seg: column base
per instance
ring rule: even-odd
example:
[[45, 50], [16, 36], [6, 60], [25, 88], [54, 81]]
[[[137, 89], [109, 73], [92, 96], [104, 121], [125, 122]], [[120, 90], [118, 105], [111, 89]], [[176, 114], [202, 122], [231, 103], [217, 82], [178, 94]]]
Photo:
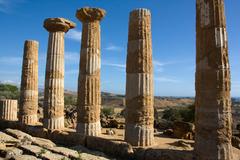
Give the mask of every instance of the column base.
[[99, 122], [91, 123], [77, 123], [77, 129], [76, 129], [78, 133], [89, 136], [97, 136], [101, 134], [101, 127], [100, 120]]
[[[204, 148], [199, 148], [199, 147], [195, 145], [194, 153], [195, 153], [196, 160], [207, 160], [205, 159], [210, 160], [233, 160], [233, 157], [232, 146], [230, 143], [229, 145], [221, 146], [216, 145], [216, 147], [213, 147], [213, 149], [209, 150], [205, 149], [206, 145], [205, 144]], [[219, 148], [219, 151], [216, 151], [216, 148], [217, 147], [218, 150]], [[204, 152], [204, 154], [201, 153]], [[214, 152], [211, 152], [212, 151]]]
[[125, 135], [125, 141], [129, 143], [134, 146], [140, 146], [144, 147], [153, 145], [154, 141], [154, 128], [149, 126], [141, 126], [137, 124], [126, 124]]
[[38, 118], [37, 114], [33, 115], [22, 115], [20, 118], [20, 123], [24, 124], [25, 125], [36, 125], [37, 121], [38, 123]]
[[[206, 131], [206, 129], [204, 134], [199, 135], [201, 134], [196, 133], [195, 138], [195, 144], [194, 149], [196, 160], [232, 160], [233, 158], [233, 153], [231, 141], [222, 140], [220, 136], [220, 138], [218, 138], [214, 135], [209, 134], [209, 131]], [[202, 132], [204, 129], [201, 128], [200, 130], [201, 130], [200, 132], [204, 133], [204, 132]], [[212, 130], [214, 130], [213, 128]]]
[[65, 128], [64, 125], [64, 115], [63, 117], [53, 118], [48, 119], [44, 119], [44, 120], [43, 124], [44, 128], [51, 130], [60, 130]]

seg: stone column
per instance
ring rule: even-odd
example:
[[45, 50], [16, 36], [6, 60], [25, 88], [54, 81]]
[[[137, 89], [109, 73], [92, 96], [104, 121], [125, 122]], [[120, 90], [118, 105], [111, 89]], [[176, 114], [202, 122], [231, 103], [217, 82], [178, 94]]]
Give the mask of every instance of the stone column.
[[105, 16], [105, 11], [101, 9], [97, 8], [82, 8], [77, 11], [76, 16], [82, 23], [82, 37], [80, 59], [80, 69], [78, 81], [78, 107], [77, 131], [82, 134], [86, 135], [95, 136], [99, 135], [101, 133], [100, 118], [101, 99], [100, 80], [100, 23], [101, 19]]
[[44, 21], [44, 28], [49, 32], [48, 47], [46, 67], [45, 83], [44, 102], [44, 127], [51, 130], [58, 129], [64, 129], [64, 36], [66, 32], [70, 29], [75, 27], [74, 23], [63, 18], [49, 18]]
[[128, 44], [127, 65], [126, 72], [127, 70], [126, 85], [126, 119], [125, 140], [131, 144], [135, 146], [149, 146], [153, 144], [154, 136], [154, 130], [153, 125], [154, 121], [153, 94], [153, 80], [152, 49], [151, 24], [151, 14], [149, 10], [145, 9], [135, 9], [130, 14], [129, 25]]
[[37, 41], [27, 40], [24, 45], [24, 51], [22, 67], [21, 89], [20, 94], [19, 118], [21, 124], [32, 125], [36, 124], [38, 121], [37, 113], [38, 109], [38, 47], [39, 45]]
[[196, 115], [195, 119], [196, 129], [195, 146], [196, 160], [232, 160], [232, 148], [231, 144], [232, 130], [231, 102], [230, 89], [230, 69], [228, 55], [228, 46], [226, 28], [226, 24], [224, 6], [224, 0], [197, 0], [197, 13], [196, 22], [197, 42], [196, 71], [196, 97], [195, 101], [196, 109]]
[[18, 102], [17, 100], [5, 99], [4, 100], [0, 100], [0, 118], [1, 120], [10, 121], [16, 121], [18, 120], [17, 115], [17, 110], [18, 112], [17, 105], [18, 107]]

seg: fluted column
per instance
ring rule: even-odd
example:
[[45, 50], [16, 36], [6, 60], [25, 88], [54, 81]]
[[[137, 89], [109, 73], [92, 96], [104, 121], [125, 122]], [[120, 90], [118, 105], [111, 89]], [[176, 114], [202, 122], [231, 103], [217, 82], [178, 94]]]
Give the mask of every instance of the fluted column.
[[196, 126], [195, 149], [196, 157], [197, 160], [232, 160], [232, 148], [231, 144], [232, 128], [231, 129], [232, 122], [231, 107], [230, 84], [230, 69], [228, 57], [228, 46], [226, 28], [226, 24], [224, 6], [224, 0], [197, 0], [197, 15], [196, 20], [197, 42], [196, 73], [196, 116], [195, 120]]
[[87, 135], [96, 136], [101, 133], [100, 118], [101, 97], [100, 82], [100, 23], [101, 19], [105, 16], [105, 11], [101, 9], [97, 8], [84, 8], [77, 10], [76, 17], [81, 21], [83, 26], [82, 29], [82, 37], [80, 59], [80, 69], [78, 81], [78, 104], [77, 111], [78, 109], [77, 127], [77, 131], [82, 134]]
[[20, 123], [27, 125], [35, 125], [38, 120], [37, 114], [38, 108], [38, 45], [39, 45], [37, 41], [30, 40], [26, 40], [24, 46], [24, 51], [22, 67], [21, 89], [20, 94], [19, 118]]
[[44, 127], [51, 130], [58, 129], [64, 129], [64, 36], [66, 32], [70, 29], [75, 27], [74, 23], [63, 18], [49, 18], [44, 21], [44, 28], [49, 32], [48, 47], [46, 67], [45, 83], [44, 100]]
[[129, 26], [128, 43], [127, 66], [126, 89], [126, 119], [125, 140], [135, 146], [149, 146], [153, 144], [154, 134], [153, 121], [154, 123], [153, 93], [153, 76], [152, 72], [153, 68], [152, 63], [152, 48], [151, 25], [151, 14], [149, 10], [145, 9], [137, 9], [130, 12]]
[[16, 121], [18, 120], [17, 115], [17, 110], [18, 112], [17, 105], [18, 107], [18, 102], [17, 100], [5, 99], [4, 100], [0, 100], [0, 119], [6, 121]]

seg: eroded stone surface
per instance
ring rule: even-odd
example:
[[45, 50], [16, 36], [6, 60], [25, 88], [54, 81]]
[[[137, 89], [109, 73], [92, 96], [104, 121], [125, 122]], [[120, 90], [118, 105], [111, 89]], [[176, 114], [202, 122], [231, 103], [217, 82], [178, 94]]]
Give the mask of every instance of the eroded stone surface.
[[34, 156], [49, 160], [62, 160], [64, 158], [68, 158], [62, 155], [58, 154], [57, 154], [50, 152], [50, 151], [38, 146], [34, 145], [22, 145], [21, 148], [22, 150], [23, 148], [24, 152], [34, 155]]
[[12, 158], [16, 156], [19, 156], [23, 154], [23, 151], [22, 150], [15, 147], [7, 147], [9, 148], [1, 149], [0, 148], [0, 153], [1, 157], [8, 159]]
[[75, 28], [76, 25], [74, 25], [76, 24], [64, 18], [49, 18], [45, 20], [44, 23], [44, 28], [50, 32], [57, 32], [61, 31], [64, 32], [68, 32], [69, 29]]
[[240, 138], [235, 136], [233, 136], [232, 139], [232, 146], [236, 147], [236, 148], [240, 149]]
[[153, 77], [152, 72], [153, 68], [152, 63], [152, 51], [151, 28], [151, 14], [149, 10], [145, 9], [137, 9], [130, 12], [129, 26], [128, 43], [127, 66], [126, 91], [126, 121], [125, 140], [131, 144], [135, 146], [149, 146], [153, 144], [154, 132], [153, 124], [154, 120], [153, 114], [154, 110], [153, 105]]
[[101, 63], [100, 56], [100, 20], [104, 17], [105, 13], [102, 9], [94, 8], [82, 8], [77, 11], [76, 16], [79, 20], [83, 22], [82, 35], [81, 51], [80, 56], [81, 56], [80, 61], [80, 69], [78, 83], [78, 105], [77, 131], [82, 134], [87, 135], [95, 136], [99, 135], [101, 131], [100, 120], [101, 93], [100, 88], [100, 67]]
[[177, 121], [175, 123], [174, 121], [173, 128], [173, 134], [175, 138], [183, 139], [187, 139], [192, 140], [194, 139], [195, 129], [195, 128], [194, 124], [185, 122]]
[[22, 67], [21, 88], [20, 96], [19, 115], [20, 122], [23, 124], [30, 125], [34, 125], [37, 123], [38, 119], [37, 115], [38, 107], [38, 47], [39, 45], [37, 41], [30, 40], [26, 40], [24, 46], [24, 51]]
[[233, 147], [233, 160], [239, 160], [240, 158], [240, 149], [238, 149]]
[[58, 129], [64, 129], [64, 37], [65, 33], [70, 29], [75, 27], [75, 24], [65, 19], [61, 18], [51, 18], [44, 21], [44, 26], [49, 32], [48, 46], [47, 59], [45, 79], [44, 103], [44, 127], [51, 130]]
[[65, 156], [71, 158], [75, 158], [75, 159], [79, 158], [79, 153], [77, 151], [63, 147], [47, 147], [47, 149], [55, 153], [57, 153]]
[[21, 155], [17, 156], [14, 156], [13, 159], [16, 160], [40, 160], [40, 159], [34, 156], [30, 155]]
[[54, 147], [57, 145], [50, 140], [42, 138], [35, 137], [35, 138], [32, 143], [33, 144], [37, 145], [44, 148], [48, 148], [49, 146], [49, 148]]
[[[90, 154], [84, 153], [80, 153], [80, 158], [86, 160], [111, 160], [108, 158], [107, 158], [99, 156], [95, 156]], [[116, 160], [114, 159], [112, 159], [112, 160]]]
[[41, 147], [34, 145], [22, 145], [21, 147], [22, 151], [23, 149], [25, 153], [31, 154], [35, 156], [40, 156], [38, 155], [44, 154], [48, 152], [50, 152], [46, 150]]
[[20, 142], [20, 140], [13, 137], [3, 132], [0, 132], [0, 142], [11, 142], [16, 143]]
[[48, 152], [43, 154], [40, 156], [44, 159], [49, 160], [70, 160], [70, 159], [62, 155], [57, 154]]
[[13, 129], [5, 129], [7, 130], [3, 131], [9, 135], [13, 136], [13, 137], [18, 139], [22, 141], [22, 140], [29, 141], [30, 141], [30, 144], [35, 138], [30, 135], [19, 130]]
[[131, 145], [125, 142], [119, 141], [113, 141], [98, 137], [88, 136], [86, 142], [86, 144], [87, 148], [92, 149], [96, 149], [102, 152], [107, 153], [114, 156], [118, 157], [127, 158], [131, 158], [125, 156], [131, 156], [129, 155], [133, 154], [133, 149]]
[[196, 19], [197, 23], [196, 27], [197, 35], [197, 45], [196, 68], [196, 108], [196, 115], [195, 120], [196, 130], [195, 145], [196, 159], [199, 160], [233, 160], [231, 140], [232, 132], [231, 98], [230, 93], [230, 69], [228, 57], [228, 50], [226, 28], [226, 23], [224, 9], [224, 0], [197, 0], [197, 14]]
[[81, 8], [77, 10], [76, 15], [76, 16], [80, 21], [85, 22], [99, 21], [104, 17], [106, 13], [105, 10], [98, 8], [94, 8], [84, 7], [86, 8]]
[[170, 150], [165, 150], [150, 148], [146, 149], [140, 149], [136, 151], [135, 156], [134, 158], [138, 160], [193, 160], [193, 156], [191, 152], [192, 151], [188, 151]]
[[0, 100], [0, 120], [9, 121], [16, 121], [18, 120], [17, 116], [18, 108], [17, 110], [18, 105], [18, 101], [17, 100], [7, 99], [2, 99], [4, 100]]
[[[71, 159], [94, 160], [108, 160], [109, 158], [102, 153], [101, 152], [91, 151], [82, 146], [74, 147], [74, 149], [71, 149], [63, 147], [56, 146], [53, 142], [47, 139], [35, 137], [32, 137], [32, 140], [27, 143], [23, 142], [24, 139], [30, 135], [18, 130], [7, 129], [6, 133], [0, 132], [0, 159], [8, 157], [14, 159], [28, 159], [32, 160], [39, 159], [56, 160]], [[14, 136], [20, 139], [17, 139], [11, 136]], [[74, 139], [73, 136], [72, 139]]]

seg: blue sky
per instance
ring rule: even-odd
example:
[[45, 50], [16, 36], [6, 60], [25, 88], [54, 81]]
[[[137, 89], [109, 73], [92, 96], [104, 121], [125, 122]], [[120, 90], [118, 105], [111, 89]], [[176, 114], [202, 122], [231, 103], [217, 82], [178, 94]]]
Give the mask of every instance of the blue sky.
[[[0, 38], [0, 81], [20, 84], [22, 58], [23, 52], [23, 44], [26, 39], [33, 39], [39, 41], [40, 45], [39, 52], [39, 86], [44, 87], [44, 81], [47, 45], [48, 33], [42, 26], [45, 18], [54, 17], [63, 17], [73, 21], [77, 24], [76, 29], [72, 30], [66, 34], [65, 45], [65, 89], [77, 91], [77, 83], [79, 59], [81, 32], [82, 27], [80, 22], [75, 17], [76, 9], [86, 6], [95, 7], [101, 7], [107, 11], [106, 17], [101, 21], [101, 48], [102, 55], [101, 84], [101, 89], [104, 91], [125, 94], [125, 81], [126, 77], [125, 70], [128, 29], [129, 12], [136, 8], [147, 8], [151, 10], [152, 16], [153, 51], [154, 69], [154, 89], [155, 95], [166, 96], [195, 96], [194, 84], [195, 64], [195, 0], [0, 0], [0, 17], [1, 21]], [[239, 17], [240, 13], [240, 0], [225, 0], [228, 36], [229, 40], [229, 51], [232, 79], [232, 96], [240, 96], [240, 21]]]

